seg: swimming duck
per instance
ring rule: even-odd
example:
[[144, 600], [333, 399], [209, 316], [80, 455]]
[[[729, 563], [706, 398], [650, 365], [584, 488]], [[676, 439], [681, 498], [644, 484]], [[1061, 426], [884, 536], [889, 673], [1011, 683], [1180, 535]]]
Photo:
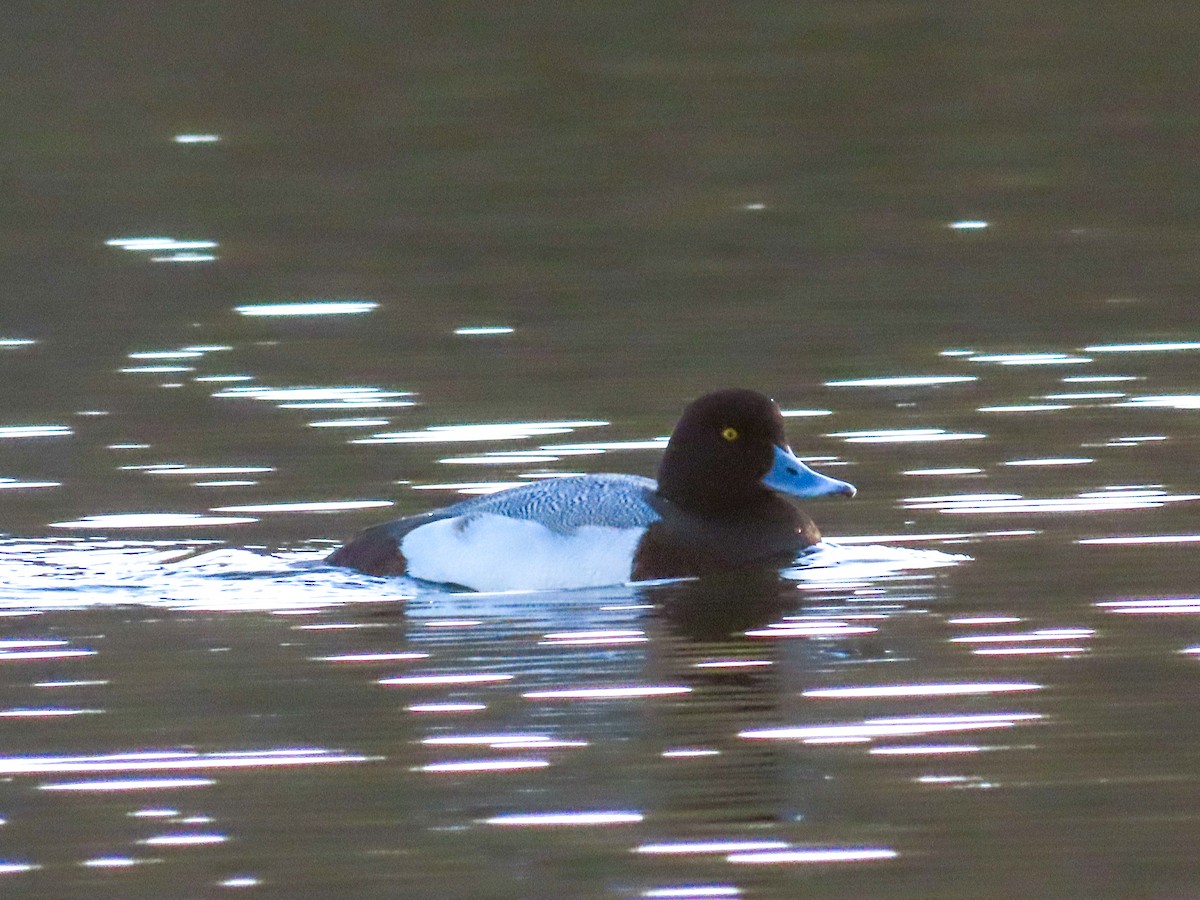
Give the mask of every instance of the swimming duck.
[[635, 475], [595, 474], [542, 480], [374, 526], [336, 550], [325, 561], [373, 575], [402, 575], [484, 591], [591, 587], [635, 581], [695, 576], [740, 569], [787, 565], [799, 551], [821, 540], [817, 526], [783, 495], [801, 498], [856, 494], [852, 485], [817, 472], [798, 459], [786, 442], [782, 413], [772, 399], [751, 390], [721, 389], [702, 396], [686, 407], [670, 437], [655, 480]]

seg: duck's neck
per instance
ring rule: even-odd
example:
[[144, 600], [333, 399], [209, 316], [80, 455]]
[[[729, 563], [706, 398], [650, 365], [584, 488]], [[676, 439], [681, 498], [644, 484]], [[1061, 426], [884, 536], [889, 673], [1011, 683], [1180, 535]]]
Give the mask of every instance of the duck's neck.
[[665, 485], [660, 481], [657, 494], [683, 513], [705, 519], [729, 522], [749, 520], [765, 524], [798, 522], [804, 518], [798, 509], [784, 498], [764, 487], [748, 490], [729, 485], [714, 484], [706, 486], [706, 490], [693, 492], [681, 489], [668, 481]]

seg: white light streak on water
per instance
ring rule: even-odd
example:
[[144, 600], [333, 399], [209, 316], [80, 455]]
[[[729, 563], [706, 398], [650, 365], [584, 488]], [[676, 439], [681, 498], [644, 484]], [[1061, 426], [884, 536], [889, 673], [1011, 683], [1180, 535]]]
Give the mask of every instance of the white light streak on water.
[[62, 436], [74, 434], [72, 429], [64, 425], [17, 425], [15, 426], [0, 426], [0, 440]]
[[837, 387], [894, 387], [927, 386], [946, 384], [972, 382], [978, 380], [977, 376], [893, 376], [833, 381], [824, 382], [826, 386]]
[[1135, 436], [1128, 436], [1117, 438], [1102, 445], [1108, 447], [1126, 447], [1139, 446], [1144, 443], [1158, 442], [1168, 440], [1167, 436], [1161, 435], [1139, 435]]
[[435, 674], [402, 676], [380, 679], [377, 683], [383, 685], [408, 686], [431, 686], [497, 683], [512, 680], [512, 674], [488, 673], [457, 673], [455, 674]]
[[1088, 400], [1111, 399], [1118, 399], [1127, 395], [1123, 392], [1107, 391], [1094, 391], [1092, 392], [1073, 392], [1049, 394], [1044, 395], [1043, 399], [1054, 401], [1059, 400]]
[[543, 445], [540, 449], [554, 453], [572, 453], [576, 455], [597, 454], [611, 451], [634, 450], [659, 450], [666, 448], [669, 438], [665, 436], [644, 440], [614, 441], [602, 442], [557, 444]]
[[870, 744], [871, 738], [864, 736], [835, 735], [826, 737], [816, 737], [808, 738], [803, 741], [806, 745], [836, 745], [859, 744]]
[[1169, 408], [1183, 410], [1191, 410], [1200, 409], [1200, 394], [1193, 394], [1189, 395], [1171, 395], [1136, 397], [1113, 405], [1125, 407]]
[[412, 485], [411, 490], [422, 491], [453, 491], [466, 495], [481, 495], [493, 493], [521, 485], [527, 482], [513, 481], [495, 481], [493, 482], [466, 482]]
[[1134, 343], [1124, 344], [1093, 345], [1084, 348], [1084, 352], [1111, 353], [1163, 352], [1200, 349], [1200, 342], [1167, 342]]
[[998, 635], [970, 635], [950, 638], [950, 643], [1016, 643], [1039, 642], [1065, 640], [1092, 637], [1095, 633], [1094, 629], [1086, 628], [1050, 628], [1021, 633]]
[[195, 371], [194, 367], [171, 365], [146, 365], [142, 366], [136, 366], [124, 367], [117, 370], [118, 372], [126, 374], [156, 374], [179, 373], [191, 372]]
[[185, 833], [183, 834], [168, 834], [151, 837], [137, 841], [139, 844], [151, 846], [193, 846], [217, 844], [227, 841], [228, 837], [222, 834]]
[[1110, 612], [1120, 614], [1159, 615], [1164, 614], [1195, 614], [1200, 613], [1200, 597], [1186, 598], [1130, 599], [1098, 603], [1095, 605]]
[[822, 417], [834, 414], [832, 410], [822, 409], [781, 409], [780, 411], [783, 417], [787, 418], [798, 417]]
[[389, 424], [389, 419], [349, 418], [309, 422], [308, 427], [327, 428], [368, 427], [382, 427]]
[[464, 336], [486, 336], [510, 334], [515, 330], [509, 326], [465, 326], [454, 329], [454, 334]]
[[1010, 366], [1080, 364], [1092, 362], [1091, 358], [1074, 356], [1061, 353], [1017, 353], [1013, 354], [988, 354], [972, 356], [967, 359], [972, 362], [993, 363]]
[[424, 652], [408, 651], [397, 652], [355, 653], [314, 657], [309, 658], [314, 661], [346, 663], [376, 662], [404, 660], [415, 660], [428, 658], [430, 654]]
[[191, 253], [175, 253], [165, 256], [155, 256], [150, 258], [151, 262], [207, 262], [214, 261], [218, 258], [214, 254]]
[[930, 744], [932, 745], [914, 745], [879, 747], [873, 747], [868, 751], [871, 755], [890, 756], [936, 755], [947, 755], [966, 754], [982, 752], [984, 748], [977, 745]]
[[1190, 543], [1200, 542], [1200, 534], [1174, 534], [1171, 535], [1129, 536], [1097, 538], [1076, 540], [1075, 543], [1085, 545], [1130, 545]]
[[558, 748], [579, 748], [589, 746], [587, 741], [568, 740], [556, 739], [544, 734], [497, 733], [499, 734], [475, 734], [443, 735], [422, 739], [421, 744], [433, 746], [487, 746], [494, 749], [535, 749]]
[[50, 527], [68, 529], [124, 529], [197, 527], [242, 524], [257, 522], [256, 518], [246, 517], [208, 516], [193, 514], [149, 513], [127, 513], [123, 514], [95, 515], [87, 516], [80, 520], [55, 523], [50, 523]]
[[1072, 457], [1068, 458], [1040, 458], [1018, 459], [1004, 462], [1003, 465], [1014, 467], [1052, 467], [1085, 465], [1095, 462], [1093, 458]]
[[664, 685], [660, 686], [652, 685], [643, 686], [633, 685], [627, 686], [535, 690], [521, 694], [528, 699], [580, 699], [584, 700], [595, 699], [623, 699], [674, 695], [690, 693], [693, 688], [685, 686]]
[[87, 756], [28, 756], [0, 757], [0, 775], [18, 775], [60, 773], [158, 771], [288, 767], [351, 763], [370, 761], [372, 757], [314, 748], [251, 751], [232, 751], [205, 753], [180, 751], [142, 752]]
[[775, 623], [763, 629], [753, 629], [745, 632], [746, 636], [755, 638], [830, 637], [837, 637], [870, 634], [879, 630], [872, 626], [854, 626], [844, 622], [827, 622], [809, 623], [795, 622], [793, 623]]
[[1140, 376], [1126, 376], [1128, 375], [1116, 376], [1089, 375], [1087, 376], [1064, 376], [1060, 380], [1065, 383], [1114, 383], [1141, 380]]
[[921, 429], [891, 429], [832, 433], [828, 436], [842, 438], [848, 443], [919, 443], [984, 439], [988, 436], [983, 433], [955, 433], [935, 428], [925, 428]]
[[947, 467], [943, 468], [915, 469], [902, 471], [902, 474], [908, 476], [950, 476], [980, 474], [983, 470], [979, 468], [969, 467]]
[[494, 749], [536, 749], [559, 748], [580, 748], [589, 746], [589, 742], [577, 740], [532, 739], [528, 741], [508, 740], [489, 745]]
[[165, 464], [161, 466], [155, 466], [121, 467], [132, 469], [141, 468], [154, 475], [183, 476], [199, 476], [267, 473], [276, 471], [275, 467], [265, 466], [196, 466], [192, 467], [173, 464]]
[[56, 783], [39, 785], [39, 790], [52, 791], [113, 792], [172, 789], [208, 786], [216, 783], [214, 779], [202, 778], [161, 778], [159, 779], [117, 779], [98, 781]]
[[32, 339], [14, 338], [0, 338], [0, 348], [13, 348], [33, 345], [38, 341]]
[[395, 505], [393, 501], [384, 500], [349, 500], [343, 501], [308, 502], [292, 502], [215, 507], [210, 511], [219, 512], [269, 513], [276, 512], [331, 512], [349, 510], [387, 507]]
[[960, 220], [950, 223], [946, 226], [953, 230], [982, 230], [988, 228], [990, 223], [985, 220]]
[[533, 463], [548, 463], [560, 461], [560, 455], [525, 453], [495, 453], [481, 456], [465, 457], [455, 457], [440, 459], [438, 463], [457, 465], [523, 465]]
[[336, 406], [373, 403], [383, 400], [412, 396], [410, 392], [388, 391], [372, 386], [348, 386], [326, 387], [301, 386], [280, 388], [267, 386], [234, 386], [219, 390], [211, 396], [218, 398], [247, 398], [270, 402], [283, 401], [287, 402], [330, 401]]
[[549, 761], [537, 759], [506, 759], [496, 760], [470, 760], [439, 762], [416, 767], [415, 771], [434, 773], [473, 773], [518, 771], [545, 768], [550, 765]]
[[71, 717], [79, 715], [89, 715], [102, 714], [105, 710], [92, 709], [45, 708], [12, 708], [0, 710], [0, 718], [26, 719], [33, 718], [54, 718]]
[[1033, 713], [1000, 713], [935, 716], [919, 716], [867, 719], [855, 723], [752, 729], [740, 732], [738, 736], [747, 739], [789, 740], [873, 738], [887, 736], [932, 734], [936, 733], [1013, 727], [1018, 723], [1040, 720], [1043, 716]]
[[204, 355], [204, 351], [194, 350], [177, 350], [175, 351], [150, 351], [132, 352], [128, 354], [128, 358], [133, 359], [162, 359], [166, 360], [177, 359], [198, 358]]
[[1071, 498], [1055, 498], [1025, 499], [1017, 495], [987, 494], [971, 494], [908, 498], [904, 500], [907, 509], [937, 509], [947, 514], [1000, 513], [1065, 513], [1157, 508], [1169, 503], [1184, 502], [1200, 499], [1200, 495], [1179, 495], [1149, 494], [1142, 492], [1109, 491], [1090, 493]]
[[81, 866], [91, 868], [126, 868], [142, 864], [147, 861], [130, 857], [110, 856], [90, 859], [80, 863]]
[[1043, 685], [1025, 682], [980, 682], [975, 683], [907, 684], [812, 689], [803, 691], [802, 696], [821, 698], [867, 698], [953, 696], [1019, 692], [1041, 690]]
[[125, 250], [135, 252], [160, 251], [176, 251], [214, 249], [219, 246], [216, 241], [206, 240], [180, 240], [168, 237], [137, 237], [133, 238], [117, 238], [106, 240], [104, 244]]
[[0, 875], [27, 872], [42, 868], [36, 864], [0, 860]]
[[977, 412], [990, 413], [1031, 412], [1042, 412], [1066, 410], [1072, 407], [1066, 404], [1015, 404], [1011, 405], [1004, 405], [979, 407]]
[[1057, 646], [1053, 647], [1039, 646], [1017, 646], [1015, 647], [991, 647], [977, 648], [970, 651], [975, 655], [1007, 656], [1044, 655], [1052, 655], [1063, 656], [1084, 653], [1088, 649], [1080, 646]]
[[971, 539], [1001, 537], [1019, 537], [1039, 534], [1038, 530], [1005, 530], [999, 531], [910, 534], [868, 535], [839, 536], [835, 544], [842, 545], [875, 544], [882, 543], [910, 543], [940, 541], [957, 541]]
[[720, 755], [721, 751], [714, 749], [693, 749], [684, 748], [680, 749], [666, 750], [661, 753], [662, 758], [699, 758], [716, 756]]
[[723, 885], [680, 885], [682, 886], [651, 889], [645, 891], [640, 895], [645, 898], [657, 898], [657, 900], [704, 900], [704, 898], [720, 898], [739, 897], [743, 894], [740, 889], [736, 887]]
[[[111, 682], [107, 679], [92, 679], [88, 680], [60, 680], [36, 682], [32, 685], [36, 688], [64, 688], [98, 686], [104, 686]], [[85, 651], [90, 654], [96, 651]]]
[[976, 616], [952, 618], [947, 620], [947, 624], [958, 625], [976, 625], [981, 626], [985, 625], [1006, 624], [1017, 623], [1024, 620], [1021, 617], [997, 615], [995, 616]]
[[609, 422], [583, 420], [579, 421], [489, 423], [436, 426], [431, 426], [422, 431], [382, 433], [352, 441], [357, 444], [396, 443], [447, 443], [518, 440], [539, 436], [569, 433], [577, 429], [606, 426]]
[[220, 887], [233, 888], [255, 887], [262, 883], [261, 879], [251, 876], [235, 876], [224, 880], [218, 883]]
[[874, 861], [898, 858], [898, 851], [886, 848], [832, 848], [830, 849], [786, 850], [749, 853], [737, 853], [727, 856], [727, 861], [734, 863], [753, 864], [817, 863]]
[[348, 315], [365, 314], [378, 308], [380, 304], [370, 301], [315, 301], [307, 302], [268, 304], [254, 304], [235, 307], [235, 311], [244, 316], [255, 317], [288, 317], [311, 316]]
[[175, 135], [172, 140], [177, 143], [184, 144], [207, 144], [220, 142], [221, 138], [218, 134], [208, 133], [185, 133]]
[[96, 650], [86, 649], [38, 649], [10, 650], [0, 649], [0, 662], [8, 660], [22, 660], [63, 659], [77, 657], [92, 656], [96, 654]]
[[576, 812], [546, 812], [500, 815], [483, 820], [485, 824], [505, 826], [573, 826], [612, 825], [639, 823], [644, 819], [643, 814], [637, 812], [617, 811], [602, 811], [590, 812], [578, 811]]
[[771, 660], [751, 659], [730, 659], [726, 660], [716, 660], [694, 663], [692, 667], [703, 669], [726, 669], [770, 667], [775, 664]]
[[52, 482], [22, 481], [10, 478], [0, 478], [0, 490], [11, 490], [42, 489], [62, 486], [60, 482]]
[[487, 705], [483, 703], [459, 702], [413, 704], [405, 707], [405, 711], [417, 713], [452, 713], [481, 711], [486, 709]]
[[362, 399], [347, 399], [340, 401], [316, 401], [288, 402], [276, 404], [278, 409], [343, 410], [388, 409], [409, 408], [417, 405], [415, 401], [364, 398]]
[[648, 639], [643, 631], [637, 630], [597, 630], [593, 631], [558, 632], [547, 633], [544, 640], [539, 642], [539, 645], [578, 646], [638, 643], [646, 642]]
[[783, 841], [773, 840], [706, 840], [702, 841], [684, 841], [641, 844], [632, 851], [641, 854], [654, 855], [723, 854], [737, 852], [768, 851], [788, 849], [789, 844]]

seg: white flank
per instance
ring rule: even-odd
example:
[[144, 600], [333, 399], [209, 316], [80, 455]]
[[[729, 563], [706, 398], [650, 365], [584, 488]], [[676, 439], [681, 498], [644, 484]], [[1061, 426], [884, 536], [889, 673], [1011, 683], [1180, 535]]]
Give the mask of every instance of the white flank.
[[435, 521], [411, 531], [401, 540], [400, 549], [408, 563], [408, 575], [429, 581], [458, 584], [479, 591], [567, 589], [618, 584], [630, 579], [633, 556], [645, 528], [622, 529], [605, 526], [583, 526], [569, 532], [556, 532], [536, 522], [491, 514], [479, 514]]

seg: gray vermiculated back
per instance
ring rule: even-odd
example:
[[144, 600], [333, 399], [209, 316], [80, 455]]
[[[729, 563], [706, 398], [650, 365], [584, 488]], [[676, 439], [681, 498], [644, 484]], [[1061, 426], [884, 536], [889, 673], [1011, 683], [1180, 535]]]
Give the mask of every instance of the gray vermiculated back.
[[575, 477], [547, 479], [456, 504], [443, 510], [445, 517], [490, 514], [537, 521], [556, 531], [570, 531], [581, 526], [600, 525], [621, 528], [647, 527], [661, 517], [648, 505], [648, 497], [656, 489], [656, 483], [651, 479], [640, 476], [613, 474], [595, 474]]

